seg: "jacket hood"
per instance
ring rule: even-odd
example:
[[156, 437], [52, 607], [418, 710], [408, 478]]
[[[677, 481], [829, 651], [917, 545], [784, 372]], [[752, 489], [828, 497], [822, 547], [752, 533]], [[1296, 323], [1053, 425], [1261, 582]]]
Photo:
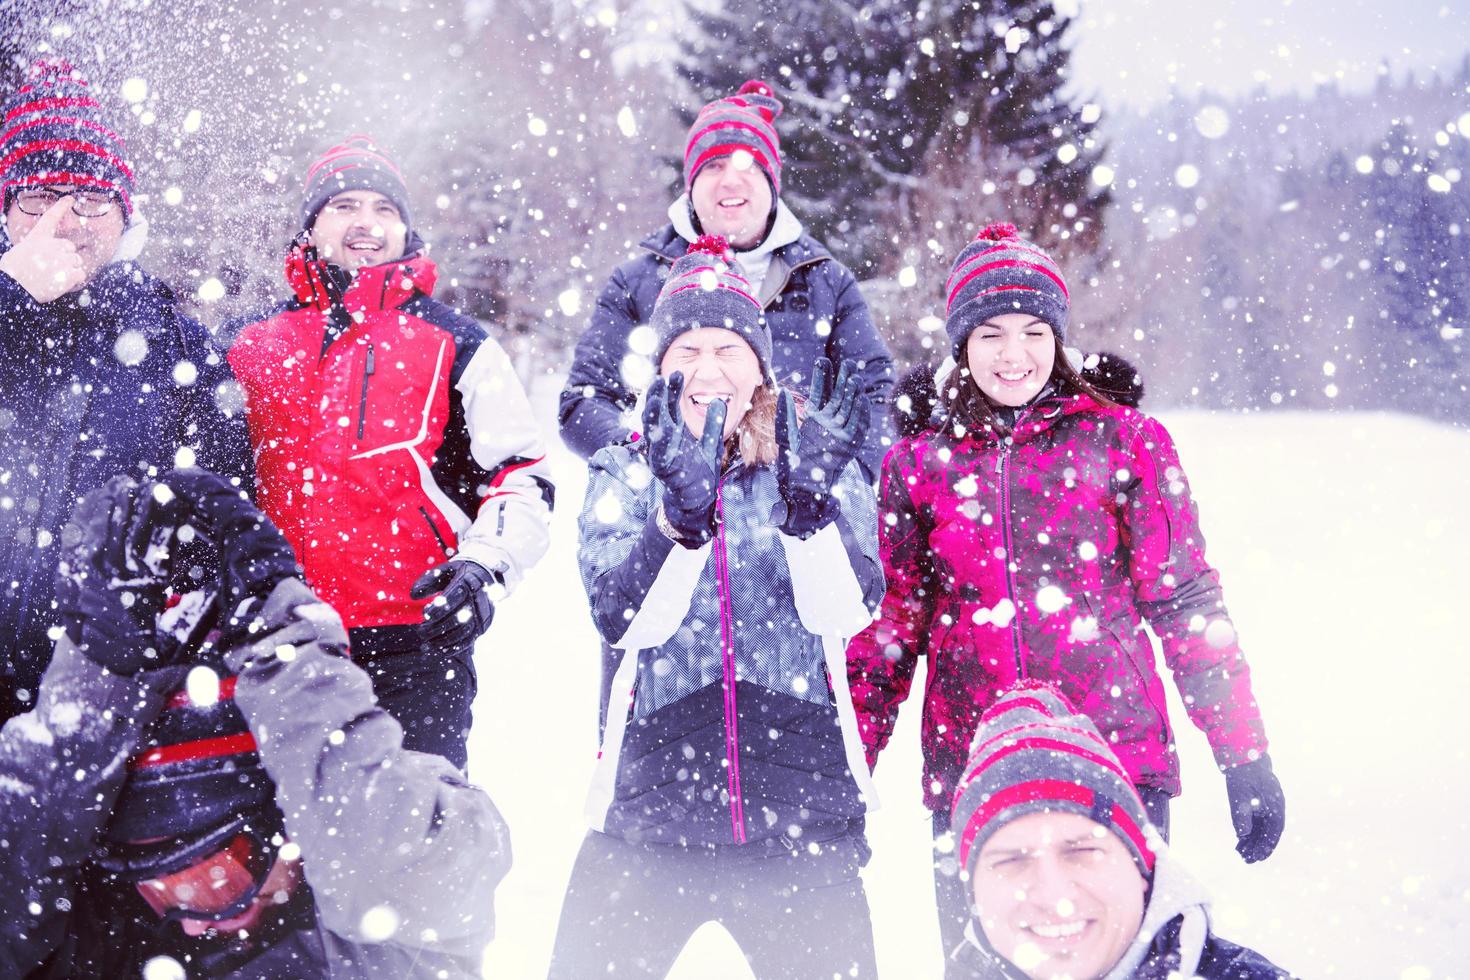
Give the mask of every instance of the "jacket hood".
[[[777, 198], [775, 219], [767, 235], [756, 247], [746, 250], [735, 249], [737, 257], [749, 259], [762, 257], [796, 242], [802, 237], [803, 227], [800, 221], [781, 199]], [[670, 204], [667, 213], [671, 224], [680, 237], [692, 244], [701, 234], [694, 226], [691, 199], [685, 194], [677, 198]]]
[[1183, 918], [1179, 934], [1179, 971], [1182, 976], [1195, 976], [1209, 932], [1208, 892], [1172, 855], [1166, 846], [1156, 842], [1157, 858], [1150, 896], [1138, 934], [1118, 964], [1105, 976], [1104, 980], [1128, 980], [1148, 956], [1158, 934], [1177, 917]]
[[[431, 297], [438, 277], [436, 264], [423, 253], [413, 253], [395, 261], [363, 267], [352, 274], [341, 296], [342, 307], [349, 313], [396, 308], [418, 293]], [[332, 304], [329, 290], [307, 288], [322, 277], [305, 275], [306, 268], [319, 268], [318, 261], [306, 262], [294, 249], [288, 258], [287, 279], [300, 306], [313, 306], [324, 311], [329, 310]], [[293, 268], [299, 273], [293, 281]], [[334, 267], [335, 274], [346, 276]]]
[[[797, 222], [798, 237], [785, 245], [772, 245], [772, 253], [779, 252], [789, 268], [832, 258], [830, 251], [800, 228], [799, 220], [792, 214], [792, 220]], [[671, 263], [686, 254], [690, 243], [672, 221], [640, 241], [639, 247]], [[774, 237], [775, 231], [774, 227], [772, 235], [768, 235], [768, 241]], [[692, 221], [685, 227], [692, 230]], [[673, 205], [680, 206], [681, 199]]]

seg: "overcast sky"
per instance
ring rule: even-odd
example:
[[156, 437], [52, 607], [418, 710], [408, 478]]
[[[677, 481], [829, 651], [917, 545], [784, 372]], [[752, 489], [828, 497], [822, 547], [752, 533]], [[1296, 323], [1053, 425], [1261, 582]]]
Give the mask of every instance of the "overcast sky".
[[1057, 0], [1058, 10], [1075, 7], [1080, 15], [1074, 33], [1074, 67], [1080, 95], [1096, 96], [1107, 105], [1145, 107], [1166, 97], [1173, 86], [1186, 93], [1205, 88], [1235, 96], [1263, 84], [1271, 90], [1306, 90], [1338, 76], [1347, 88], [1369, 87], [1385, 58], [1398, 74], [1410, 68], [1423, 75], [1436, 66], [1444, 73], [1452, 72], [1470, 50], [1470, 0], [1238, 0], [1204, 3], [1181, 0]]

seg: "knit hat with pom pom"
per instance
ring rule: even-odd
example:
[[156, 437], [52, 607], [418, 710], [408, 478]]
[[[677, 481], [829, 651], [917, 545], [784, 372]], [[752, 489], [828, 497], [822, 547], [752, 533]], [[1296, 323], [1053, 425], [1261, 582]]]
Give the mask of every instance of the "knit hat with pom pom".
[[723, 328], [739, 334], [750, 346], [758, 358], [764, 376], [771, 377], [772, 338], [760, 305], [753, 295], [750, 284], [742, 275], [726, 239], [716, 235], [705, 235], [696, 240], [685, 255], [676, 261], [657, 298], [651, 318], [658, 342], [654, 358], [655, 365], [659, 364], [675, 339], [682, 333], [698, 328]]
[[758, 80], [750, 80], [743, 84], [737, 93], [707, 104], [699, 113], [690, 128], [686, 142], [683, 173], [686, 186], [691, 188], [700, 169], [710, 160], [742, 151], [749, 153], [755, 165], [763, 170], [771, 184], [774, 195], [779, 195], [781, 166], [780, 143], [773, 121], [781, 114], [782, 105], [768, 84]]
[[1069, 293], [1059, 268], [1042, 248], [1020, 238], [1014, 224], [1000, 223], [987, 226], [958, 254], [946, 285], [946, 330], [952, 342], [952, 355], [958, 359], [972, 331], [990, 318], [1010, 313], [1027, 313], [1049, 324], [1059, 339], [1065, 342], [1069, 313]]

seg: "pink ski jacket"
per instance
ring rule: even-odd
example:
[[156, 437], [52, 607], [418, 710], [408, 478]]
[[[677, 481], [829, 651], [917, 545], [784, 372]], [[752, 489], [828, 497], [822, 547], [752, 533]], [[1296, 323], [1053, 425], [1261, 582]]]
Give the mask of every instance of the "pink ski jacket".
[[885, 459], [879, 499], [880, 550], [888, 585], [880, 617], [848, 646], [849, 682], [870, 766], [888, 741], [920, 656], [930, 656], [923, 722], [924, 796], [930, 810], [947, 810], [980, 715], [1000, 692], [1022, 677], [1053, 682], [1098, 725], [1137, 784], [1179, 793], [1178, 767], [1163, 689], [1144, 622], [1153, 627], [1193, 723], [1205, 732], [1221, 767], [1238, 765], [1267, 752], [1266, 736], [1216, 572], [1207, 562], [1195, 506], [1171, 438], [1159, 422], [1132, 409], [1103, 404], [1081, 394], [1044, 397], [1021, 413], [1012, 436], [931, 430], [899, 441]]

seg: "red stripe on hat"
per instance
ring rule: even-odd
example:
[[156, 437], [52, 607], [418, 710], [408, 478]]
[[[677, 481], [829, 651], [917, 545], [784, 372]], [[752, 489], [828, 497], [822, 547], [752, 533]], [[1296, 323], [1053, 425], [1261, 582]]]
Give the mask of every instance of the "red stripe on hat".
[[992, 746], [1007, 739], [1018, 737], [1018, 733], [1022, 733], [1039, 729], [1058, 730], [1074, 734], [1092, 743], [1106, 747], [1099, 735], [1084, 728], [1068, 725], [1049, 714], [1045, 721], [1013, 726], [972, 747], [969, 757], [973, 758], [986, 751]]
[[0, 173], [9, 170], [15, 162], [31, 154], [56, 149], [80, 152], [100, 157], [120, 169], [129, 180], [133, 179], [134, 175], [126, 163], [102, 147], [81, 140], [69, 139], [52, 139], [23, 144], [0, 160]]
[[[779, 159], [780, 154], [778, 145], [773, 144], [767, 136], [764, 130], [769, 129], [771, 124], [762, 123], [762, 125], [727, 119], [712, 121], [697, 132], [691, 135], [686, 145], [685, 165], [687, 170], [689, 163], [689, 156], [695, 145], [709, 133], [722, 129], [733, 129], [746, 131], [754, 134], [768, 150], [771, 158]], [[748, 148], [741, 144], [736, 144], [744, 148]]]
[[157, 766], [257, 751], [258, 745], [250, 731], [231, 735], [157, 747], [130, 760], [128, 766], [131, 771]]
[[[735, 287], [720, 283], [716, 288], [734, 293], [748, 300], [759, 309], [761, 304], [751, 295]], [[694, 283], [670, 289], [665, 295], [666, 298], [691, 289], [699, 289], [710, 293], [700, 284]]]
[[[1014, 743], [1004, 746], [986, 757], [976, 771], [988, 768], [1009, 755], [1032, 749], [1044, 749], [1074, 755], [1106, 768], [1122, 779], [1126, 784], [1131, 785], [1131, 779], [1112, 754], [1100, 754], [1080, 745], [1062, 740], [1042, 737], [1031, 737], [1014, 740]], [[1064, 726], [1052, 725], [1049, 728], [1061, 728]]]
[[1092, 789], [1064, 780], [1041, 779], [1015, 784], [992, 794], [970, 817], [962, 833], [960, 844], [961, 864], [967, 866], [969, 862], [969, 851], [974, 838], [978, 833], [992, 818], [1005, 809], [1025, 803], [1043, 800], [1055, 800], [1071, 802], [1090, 809], [1095, 801]]
[[39, 99], [28, 103], [24, 103], [9, 111], [3, 120], [3, 124], [9, 124], [12, 119], [18, 116], [55, 108], [88, 107], [101, 109], [100, 104], [93, 98], [86, 96], [66, 96]]
[[68, 116], [47, 116], [19, 123], [0, 134], [0, 145], [8, 142], [13, 135], [25, 129], [37, 126], [62, 124], [90, 128], [122, 144], [125, 142], [115, 131], [97, 122], [80, 117]]
[[[1008, 285], [1006, 286], [995, 287], [983, 291], [972, 296], [967, 302], [971, 301], [979, 297], [1007, 291], [1024, 291], [1035, 292], [1039, 294], [1044, 294], [1043, 290], [1034, 287], [1018, 285]], [[946, 314], [950, 312], [947, 306]]]
[[[952, 272], [946, 283], [946, 290], [956, 277], [962, 275], [967, 268], [974, 263], [982, 260], [985, 256], [1000, 252], [1023, 252], [1037, 257], [1049, 267], [1055, 268], [1055, 263], [1046, 253], [1018, 239], [1013, 239], [994, 245], [971, 256], [957, 269]], [[1066, 283], [1059, 281], [1063, 291], [1067, 291]]]
[[[165, 705], [165, 710], [194, 707], [210, 707], [210, 704], [201, 704], [192, 700], [186, 689], [179, 689], [172, 694]], [[233, 700], [238, 680], [237, 676], [232, 675], [222, 679], [219, 684], [218, 702]]]
[[1155, 855], [1149, 846], [1141, 828], [1137, 826], [1133, 818], [1121, 804], [1114, 803], [1110, 816], [1113, 826], [1124, 833], [1135, 846], [1139, 852], [1149, 872], [1152, 872], [1155, 864]]
[[968, 283], [977, 277], [989, 271], [1001, 268], [1025, 268], [1040, 272], [1055, 282], [1062, 291], [1065, 298], [1070, 299], [1065, 284], [1058, 275], [1040, 264], [1016, 259], [1010, 259], [991, 262], [970, 271], [955, 285], [948, 292], [947, 309], [951, 307], [957, 294]]

